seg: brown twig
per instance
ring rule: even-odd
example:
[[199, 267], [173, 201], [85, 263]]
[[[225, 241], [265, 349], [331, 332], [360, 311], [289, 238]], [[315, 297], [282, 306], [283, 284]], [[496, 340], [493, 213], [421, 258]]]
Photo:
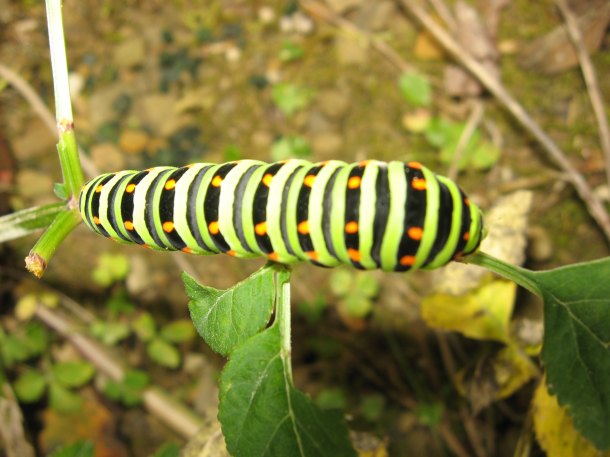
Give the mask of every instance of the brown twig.
[[401, 72], [414, 71], [414, 67], [408, 64], [393, 48], [383, 41], [360, 29], [331, 10], [323, 4], [314, 0], [301, 0], [300, 5], [312, 15], [318, 17], [327, 22], [356, 36], [364, 37], [370, 45], [382, 55], [394, 66]]
[[580, 197], [586, 205], [590, 213], [604, 233], [610, 243], [610, 216], [601, 201], [592, 191], [590, 187], [581, 174], [576, 171], [564, 153], [534, 120], [517, 100], [512, 97], [499, 81], [494, 77], [459, 44], [457, 40], [436, 23], [429, 14], [424, 11], [414, 0], [398, 0], [402, 6], [426, 28], [443, 48], [447, 51], [469, 71], [473, 74], [486, 89], [495, 96], [514, 117], [542, 146], [547, 152], [549, 156], [569, 177], [570, 181]]
[[[39, 304], [35, 313], [36, 317], [42, 321], [71, 343], [75, 348], [101, 372], [117, 382], [123, 379], [125, 371], [119, 362], [109, 355], [103, 346], [81, 333], [76, 325], [70, 321], [58, 311]], [[204, 422], [197, 416], [157, 387], [148, 387], [143, 394], [143, 401], [146, 408], [164, 423], [182, 436], [188, 438], [194, 435]]]
[[8, 383], [4, 381], [0, 383], [0, 415], [2, 426], [0, 426], [0, 443], [6, 452], [7, 457], [35, 457], [34, 449], [27, 439], [23, 424], [23, 415], [11, 387]]
[[605, 168], [607, 181], [610, 186], [610, 129], [604, 107], [603, 99], [598, 82], [596, 73], [586, 48], [583, 42], [583, 38], [576, 18], [565, 0], [556, 0], [556, 3], [564, 18], [567, 30], [576, 51], [591, 103], [597, 121], [599, 132], [600, 142], [605, 159]]
[[447, 172], [447, 177], [452, 180], [456, 180], [459, 168], [459, 163], [476, 128], [480, 123], [482, 119], [484, 111], [484, 103], [479, 100], [475, 100], [473, 104], [473, 108], [470, 114], [465, 127], [460, 136], [453, 155], [450, 166]]

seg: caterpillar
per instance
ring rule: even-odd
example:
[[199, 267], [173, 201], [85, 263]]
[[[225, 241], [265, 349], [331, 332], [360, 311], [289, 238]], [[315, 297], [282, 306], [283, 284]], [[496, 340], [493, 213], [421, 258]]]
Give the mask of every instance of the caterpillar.
[[326, 267], [348, 264], [360, 269], [379, 269], [393, 271], [436, 268], [475, 251], [482, 239], [483, 223], [481, 212], [452, 180], [437, 175], [417, 162], [382, 162], [371, 160], [350, 164], [335, 160], [317, 163], [294, 159], [275, 163], [243, 160], [223, 164], [197, 163], [182, 167], [156, 167], [141, 171], [121, 171], [98, 176], [84, 186], [79, 197], [79, 209], [86, 224], [97, 233], [121, 243], [135, 243], [159, 250], [176, 250], [199, 255], [222, 253], [238, 257], [266, 256], [270, 260], [285, 264], [303, 261]]

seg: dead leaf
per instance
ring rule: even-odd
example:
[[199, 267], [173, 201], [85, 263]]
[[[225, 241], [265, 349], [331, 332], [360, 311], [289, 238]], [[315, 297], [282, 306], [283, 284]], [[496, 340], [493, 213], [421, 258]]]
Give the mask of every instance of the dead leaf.
[[587, 440], [575, 430], [572, 420], [565, 408], [559, 405], [555, 396], [550, 395], [547, 389], [544, 378], [536, 390], [533, 400], [534, 428], [537, 439], [540, 445], [549, 456], [558, 457], [610, 457], [610, 452], [601, 453]]
[[436, 294], [423, 298], [421, 306], [421, 315], [428, 325], [448, 331], [457, 331], [470, 338], [507, 342], [510, 341], [510, 320], [512, 315], [516, 290], [516, 285], [509, 281], [495, 280], [466, 295], [458, 297], [446, 294]]

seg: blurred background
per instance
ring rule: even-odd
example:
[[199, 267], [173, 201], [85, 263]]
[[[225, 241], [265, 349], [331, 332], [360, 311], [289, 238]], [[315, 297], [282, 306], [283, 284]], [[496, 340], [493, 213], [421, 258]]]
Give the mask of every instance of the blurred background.
[[[65, 0], [63, 11], [76, 132], [79, 143], [97, 172], [244, 159], [274, 161], [296, 156], [312, 161], [338, 159], [350, 162], [366, 159], [420, 161], [437, 173], [451, 176], [487, 214], [486, 251], [537, 270], [607, 256], [609, 244], [568, 181], [526, 131], [475, 80], [462, 70], [409, 14], [403, 3], [390, 0], [263, 1], [241, 0], [161, 1]], [[364, 432], [378, 455], [513, 455], [540, 375], [537, 357], [542, 332], [540, 304], [530, 296], [465, 265], [405, 275], [297, 265], [293, 274], [293, 359], [296, 384], [323, 407], [340, 408], [350, 417], [350, 428]], [[0, 247], [0, 318], [8, 379], [15, 380], [28, 369], [44, 372], [58, 362], [76, 359], [76, 351], [54, 332], [18, 314], [29, 300], [75, 300], [88, 315], [83, 324], [93, 335], [205, 418], [216, 417], [218, 374], [224, 363], [186, 329], [176, 341], [163, 340], [166, 356], [151, 355], [150, 344], [167, 326], [188, 320], [187, 300], [179, 274], [185, 268], [206, 285], [227, 289], [265, 263], [222, 256], [200, 258], [115, 245], [80, 226], [60, 248], [41, 282], [32, 281], [21, 266], [36, 237], [30, 236]], [[435, 2], [434, 17], [506, 87], [567, 154], [574, 167], [605, 202], [610, 198], [596, 123], [576, 55], [553, 1], [526, 2], [515, 0]], [[64, 415], [43, 391], [24, 405], [25, 425], [40, 455], [76, 436], [96, 442], [96, 455], [149, 455], [170, 441], [182, 446], [184, 439], [151, 416], [89, 386], [71, 392], [79, 406]], [[53, 133], [12, 82], [0, 76], [0, 210], [5, 212], [56, 201], [52, 184], [61, 180]], [[36, 0], [0, 0], [0, 62], [29, 84], [52, 111], [54, 104], [44, 5]], [[609, 2], [602, 0], [568, 1], [578, 21], [604, 95], [610, 93], [610, 40], [606, 32], [610, 18]], [[482, 336], [471, 319], [477, 308], [460, 301], [484, 295], [484, 306], [501, 306], [503, 319], [496, 334]], [[35, 333], [39, 350], [19, 357], [8, 350], [10, 337]], [[519, 355], [506, 356], [506, 348], [519, 348]], [[535, 443], [532, 455], [544, 455]], [[447, 293], [461, 298], [447, 302]]]

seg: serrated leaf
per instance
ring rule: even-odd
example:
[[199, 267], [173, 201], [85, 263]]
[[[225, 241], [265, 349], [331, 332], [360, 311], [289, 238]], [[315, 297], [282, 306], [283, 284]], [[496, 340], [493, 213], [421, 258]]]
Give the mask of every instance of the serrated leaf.
[[185, 319], [174, 321], [162, 327], [160, 331], [160, 336], [166, 341], [173, 343], [179, 343], [191, 340], [195, 336], [195, 332], [193, 324], [190, 320]]
[[161, 365], [168, 368], [177, 368], [180, 363], [180, 354], [178, 350], [170, 344], [160, 338], [154, 337], [147, 345], [147, 353], [152, 360]]
[[[575, 429], [571, 418], [566, 409], [560, 406], [556, 397], [550, 395], [543, 380], [536, 389], [533, 400], [533, 418], [535, 434], [538, 442], [547, 455], [555, 457], [601, 457], [599, 451]], [[608, 452], [603, 455], [608, 457]]]
[[13, 386], [15, 393], [20, 401], [27, 403], [38, 401], [41, 398], [45, 391], [46, 385], [46, 380], [44, 374], [32, 369], [26, 371], [18, 377]]
[[49, 385], [49, 401], [51, 408], [58, 412], [68, 413], [78, 411], [82, 406], [82, 398], [77, 394], [69, 390], [58, 383], [52, 381]]
[[226, 355], [234, 348], [266, 326], [271, 316], [274, 302], [274, 274], [276, 267], [270, 265], [262, 268], [245, 280], [226, 290], [220, 290], [200, 285], [191, 277], [183, 272], [183, 281], [190, 300], [188, 305], [192, 320], [199, 334], [213, 350], [222, 355]]
[[95, 447], [93, 443], [89, 441], [77, 441], [77, 442], [64, 446], [50, 454], [49, 457], [93, 457], [94, 453]]
[[134, 331], [138, 336], [141, 341], [146, 342], [150, 341], [154, 337], [156, 333], [156, 328], [154, 320], [150, 313], [145, 312], [140, 314], [137, 318], [133, 320], [131, 324]]
[[431, 88], [428, 79], [419, 73], [411, 72], [409, 73], [404, 73], [399, 77], [398, 84], [400, 91], [403, 96], [408, 103], [416, 107], [429, 106], [431, 102]]
[[51, 372], [55, 380], [64, 387], [69, 388], [73, 388], [80, 387], [90, 381], [96, 371], [90, 363], [83, 361], [75, 361], [73, 362], [64, 362], [58, 363], [52, 366]]
[[285, 364], [290, 362], [281, 353], [279, 326], [274, 325], [245, 342], [234, 351], [221, 376], [219, 417], [229, 452], [235, 457], [263, 457], [280, 456], [303, 457], [339, 457], [356, 455], [349, 442], [347, 429], [339, 413], [335, 411], [320, 411], [307, 396], [293, 387]]
[[545, 326], [542, 357], [547, 372], [549, 391], [557, 396], [560, 404], [568, 407], [577, 429], [599, 449], [608, 450], [610, 446], [610, 372], [610, 257], [598, 261], [573, 265], [543, 272], [526, 272], [527, 276], [537, 283], [544, 300], [544, 318]]
[[496, 280], [466, 295], [456, 296], [445, 294], [435, 294], [424, 298], [421, 305], [421, 316], [430, 326], [447, 330], [457, 331], [469, 337], [477, 339], [491, 339], [506, 342], [510, 339], [509, 330], [510, 320], [513, 310], [516, 291], [516, 286], [512, 281]]

